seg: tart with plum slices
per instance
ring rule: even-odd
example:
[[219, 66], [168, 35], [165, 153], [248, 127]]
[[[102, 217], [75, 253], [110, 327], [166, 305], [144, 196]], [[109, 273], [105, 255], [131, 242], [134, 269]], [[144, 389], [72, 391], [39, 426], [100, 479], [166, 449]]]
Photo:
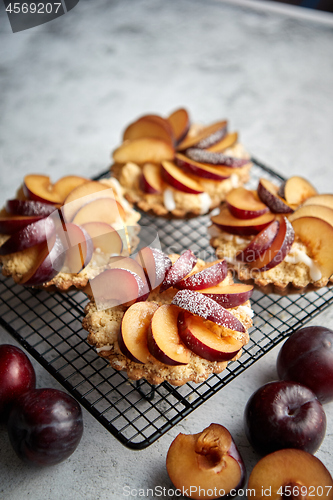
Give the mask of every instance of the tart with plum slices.
[[150, 211], [159, 216], [182, 217], [186, 215], [195, 216], [206, 213], [220, 204], [231, 189], [242, 185], [248, 181], [251, 164], [248, 154], [238, 140], [237, 132], [228, 133], [228, 124], [225, 120], [214, 123], [208, 126], [191, 125], [188, 112], [181, 107], [165, 118], [154, 114], [144, 115], [130, 124], [123, 133], [123, 142], [113, 153], [112, 175], [116, 177], [125, 190], [125, 197], [144, 211]]
[[46, 288], [54, 287], [63, 292], [72, 287], [81, 288], [85, 287], [89, 279], [95, 277], [105, 266], [113, 254], [128, 255], [132, 247], [136, 245], [139, 228], [137, 223], [140, 217], [123, 196], [121, 187], [116, 179], [106, 179], [99, 181], [94, 181], [78, 176], [64, 176], [52, 185], [49, 176], [33, 174], [25, 176], [23, 186], [19, 190], [15, 199], [8, 199], [0, 214], [0, 262], [4, 275], [13, 277], [14, 281], [25, 286], [36, 286]]
[[327, 285], [333, 281], [333, 260], [332, 256], [333, 236], [333, 194], [318, 194], [315, 188], [304, 178], [297, 176], [292, 176], [279, 187], [267, 179], [261, 178], [256, 191], [239, 188], [228, 193], [225, 204], [220, 208], [220, 213], [211, 218], [213, 225], [208, 229], [211, 236], [211, 244], [216, 250], [216, 255], [224, 255], [233, 270], [241, 281], [250, 281], [262, 288], [267, 287], [264, 291], [273, 291], [282, 293], [319, 288]]
[[178, 386], [190, 381], [203, 382], [211, 373], [219, 373], [226, 368], [228, 361], [239, 359], [243, 346], [249, 342], [248, 330], [252, 325], [252, 311], [249, 300], [253, 290], [251, 285], [234, 283], [224, 260], [207, 263], [199, 259], [188, 249], [180, 256], [175, 254], [168, 256], [159, 250], [147, 246], [134, 256], [119, 262], [111, 269], [106, 270], [90, 282], [87, 293], [94, 296], [86, 307], [83, 326], [89, 333], [87, 340], [97, 351], [100, 356], [107, 359], [114, 369], [127, 371], [129, 379], [136, 380], [143, 378], [156, 385], [166, 381]]

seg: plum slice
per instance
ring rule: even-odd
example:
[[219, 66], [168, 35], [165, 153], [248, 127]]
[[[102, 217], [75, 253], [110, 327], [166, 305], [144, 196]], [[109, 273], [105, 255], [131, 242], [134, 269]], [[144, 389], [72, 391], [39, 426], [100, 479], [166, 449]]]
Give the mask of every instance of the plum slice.
[[229, 156], [223, 154], [225, 153], [208, 151], [204, 149], [199, 149], [197, 147], [193, 148], [186, 149], [186, 156], [195, 161], [201, 163], [209, 164], [217, 166], [225, 166], [231, 168], [240, 168], [249, 163], [249, 159], [242, 159]]
[[213, 423], [201, 432], [196, 434], [179, 434], [170, 445], [167, 455], [166, 462], [167, 471], [171, 481], [178, 490], [185, 492], [186, 496], [195, 499], [214, 499], [226, 497], [232, 491], [237, 497], [237, 491], [244, 486], [246, 478], [246, 469], [242, 458], [229, 431], [222, 425]]
[[50, 218], [43, 219], [36, 222], [31, 223], [22, 229], [14, 233], [0, 248], [0, 255], [7, 255], [7, 254], [19, 252], [26, 249], [44, 242], [55, 232], [55, 226], [53, 220]]
[[103, 309], [110, 308], [122, 305], [129, 306], [135, 303], [145, 292], [145, 285], [138, 275], [126, 269], [116, 268], [107, 269], [91, 280], [84, 290], [87, 295], [93, 297], [99, 309]]
[[276, 451], [262, 458], [255, 466], [250, 475], [248, 483], [248, 488], [251, 492], [251, 498], [258, 500], [261, 499], [267, 499], [268, 491], [270, 499], [275, 500], [288, 497], [292, 500], [301, 499], [310, 499], [312, 497], [318, 500], [324, 495], [329, 500], [333, 500], [333, 483], [332, 476], [321, 461], [316, 457], [311, 454], [301, 450], [289, 448], [287, 449]]
[[26, 197], [32, 200], [39, 201], [46, 203], [57, 204], [62, 204], [70, 192], [81, 184], [88, 182], [88, 179], [81, 177], [72, 175], [63, 177], [54, 184], [52, 185], [49, 176], [35, 174], [31, 174], [24, 177], [23, 191]]
[[146, 163], [143, 167], [141, 176], [140, 181], [140, 187], [144, 193], [154, 194], [161, 193], [163, 185], [163, 180], [161, 176], [161, 170], [160, 165], [151, 163]]
[[31, 216], [40, 215], [46, 217], [52, 214], [56, 210], [57, 206], [39, 201], [29, 200], [10, 199], [6, 201], [5, 209], [8, 214], [17, 215]]
[[112, 189], [105, 185], [97, 181], [90, 181], [78, 186], [70, 192], [64, 201], [64, 205], [62, 209], [63, 217], [66, 222], [71, 222], [78, 211], [85, 205], [98, 198], [108, 198], [114, 199], [114, 193]]
[[170, 124], [171, 125], [176, 142], [178, 144], [185, 138], [189, 130], [190, 126], [190, 122], [189, 115], [186, 109], [180, 107], [170, 114], [167, 119]]
[[196, 264], [197, 259], [191, 250], [187, 250], [181, 255], [169, 269], [166, 274], [163, 280], [160, 289], [160, 293], [171, 287], [175, 285], [188, 275], [192, 270]]
[[85, 229], [90, 237], [92, 241], [94, 248], [99, 248], [103, 253], [110, 254], [121, 254], [123, 247], [123, 242], [118, 232], [109, 224], [104, 222], [95, 221], [93, 222], [88, 222], [81, 225], [81, 228]]
[[313, 259], [318, 266], [323, 277], [328, 278], [333, 275], [333, 261], [332, 257], [333, 239], [333, 227], [324, 220], [314, 217], [302, 217], [295, 220], [292, 223], [296, 236], [307, 246]]
[[185, 150], [189, 148], [194, 146], [197, 148], [207, 148], [213, 145], [222, 140], [222, 138], [226, 135], [227, 131], [227, 122], [224, 120], [212, 124], [203, 128], [197, 135], [193, 136], [187, 136], [178, 146], [178, 150]]
[[148, 341], [147, 339], [148, 348], [151, 354], [162, 363], [173, 366], [189, 364], [191, 353], [184, 345], [179, 335], [178, 328], [178, 317], [180, 310], [179, 308], [173, 305], [162, 305], [157, 309], [152, 318], [151, 323], [148, 329]]
[[271, 269], [281, 263], [289, 252], [295, 239], [295, 232], [292, 225], [286, 217], [281, 217], [277, 234], [272, 240], [270, 246], [263, 252], [260, 251], [259, 257], [255, 260], [251, 262], [247, 261], [251, 268], [258, 269], [263, 272]]
[[246, 262], [253, 262], [257, 260], [265, 251], [271, 247], [273, 242], [277, 235], [280, 227], [280, 223], [279, 220], [275, 220], [265, 228], [257, 235], [253, 239], [244, 249], [237, 253], [236, 260]]
[[327, 222], [333, 227], [333, 209], [323, 205], [304, 205], [299, 208], [292, 214], [288, 217], [291, 222], [301, 217], [315, 217], [323, 220]]
[[180, 312], [178, 320], [178, 326], [179, 336], [187, 348], [197, 355], [210, 361], [217, 362], [227, 361], [235, 357], [242, 347], [242, 342], [236, 339], [232, 335], [220, 337], [206, 326], [203, 319], [188, 312]]
[[221, 282], [226, 278], [228, 270], [227, 268], [227, 264], [225, 260], [221, 260], [212, 264], [204, 269], [185, 278], [174, 284], [175, 288], [180, 289], [202, 290], [216, 285]]
[[158, 304], [153, 302], [137, 302], [129, 307], [122, 318], [121, 327], [118, 334], [118, 342], [120, 350], [126, 357], [135, 362], [140, 363], [147, 363], [150, 357], [150, 353], [148, 349], [147, 342], [148, 331], [153, 315], [158, 308]]
[[238, 133], [236, 132], [231, 132], [233, 133], [228, 133], [224, 136], [222, 140], [213, 145], [208, 148], [207, 147], [207, 151], [214, 152], [222, 152], [236, 143], [238, 139]]
[[320, 194], [311, 197], [306, 200], [303, 204], [304, 206], [307, 205], [322, 205], [330, 208], [333, 209], [333, 194]]
[[31, 215], [27, 216], [15, 215], [4, 215], [0, 217], [0, 234], [11, 235], [21, 230], [30, 224], [34, 223], [44, 218], [44, 215]]
[[53, 235], [48, 241], [36, 246], [38, 250], [36, 257], [28, 271], [20, 278], [20, 284], [27, 286], [38, 286], [52, 279], [59, 271], [62, 267], [64, 262], [66, 253], [62, 241], [58, 235]]
[[176, 189], [183, 192], [191, 194], [199, 194], [203, 192], [203, 188], [196, 179], [185, 173], [178, 167], [173, 163], [169, 161], [163, 161], [162, 164], [162, 171], [161, 171], [163, 179], [170, 185]]
[[242, 187], [239, 187], [227, 193], [226, 198], [226, 203], [228, 207], [231, 214], [237, 218], [244, 219], [252, 219], [260, 216], [264, 214], [269, 211], [269, 208], [259, 200], [257, 193], [254, 191], [249, 190]]
[[224, 180], [230, 177], [232, 173], [229, 168], [225, 167], [217, 167], [215, 166], [197, 162], [181, 154], [177, 154], [175, 157], [175, 161], [178, 167], [179, 167], [184, 171], [190, 174], [195, 175], [199, 177], [206, 178], [211, 180], [220, 181]]
[[172, 160], [174, 157], [174, 147], [169, 143], [158, 138], [146, 137], [126, 141], [113, 152], [113, 158], [116, 163], [122, 163], [133, 162], [139, 164], [143, 164], [148, 162], [155, 163], [160, 163], [165, 160]]
[[229, 311], [213, 300], [201, 293], [190, 290], [180, 290], [174, 297], [172, 303], [189, 312], [200, 317], [211, 321], [221, 326], [231, 330], [244, 333], [245, 329], [244, 325]]
[[220, 209], [220, 213], [217, 215], [212, 217], [211, 219], [213, 223], [223, 230], [229, 233], [244, 236], [253, 235], [257, 234], [270, 224], [276, 217], [274, 213], [268, 212], [258, 217], [251, 219], [241, 219], [237, 218], [230, 214], [229, 209], [225, 206]]
[[243, 304], [250, 299], [253, 292], [253, 286], [241, 283], [241, 284], [221, 285], [205, 289], [199, 292], [214, 300], [222, 306], [227, 309], [231, 308], [236, 307]]
[[173, 145], [174, 141], [173, 131], [169, 121], [157, 115], [145, 115], [129, 125], [125, 130], [123, 136], [123, 141], [129, 140], [133, 140], [143, 138], [153, 138], [160, 139], [164, 141]]
[[260, 199], [264, 204], [268, 206], [273, 213], [292, 213], [294, 209], [290, 206], [278, 195], [279, 187], [274, 184], [270, 181], [264, 178], [261, 178], [258, 185], [257, 192]]
[[167, 272], [171, 267], [172, 263], [169, 257], [165, 253], [158, 249], [153, 247], [145, 247], [136, 254], [134, 256], [135, 261], [144, 269], [146, 276], [148, 284], [150, 290], [153, 290], [159, 286], [163, 281]]
[[282, 184], [279, 190], [278, 194], [284, 198], [288, 204], [293, 206], [297, 206], [303, 203], [307, 199], [313, 196], [317, 195], [317, 190], [313, 187], [311, 183], [304, 178], [299, 176], [292, 176]]

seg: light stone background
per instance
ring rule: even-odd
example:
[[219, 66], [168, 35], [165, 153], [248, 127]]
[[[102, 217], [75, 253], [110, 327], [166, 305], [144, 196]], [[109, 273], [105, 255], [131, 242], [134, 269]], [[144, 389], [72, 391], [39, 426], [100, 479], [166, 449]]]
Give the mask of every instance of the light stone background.
[[[332, 166], [333, 150], [333, 15], [324, 14], [317, 20], [298, 18], [295, 9], [284, 6], [285, 14], [257, 9], [242, 7], [238, 2], [176, 0], [96, 1], [82, 0], [70, 13], [46, 25], [12, 35], [3, 7], [0, 11], [0, 115], [1, 119], [0, 194], [1, 204], [14, 193], [26, 173], [50, 173], [53, 180], [69, 173], [91, 176], [106, 168], [110, 160], [110, 152], [119, 142], [122, 130], [131, 119], [148, 112], [166, 114], [179, 106], [188, 107], [194, 120], [206, 123], [228, 117], [231, 128], [241, 131], [241, 139], [254, 156], [288, 176], [296, 174], [307, 176], [321, 192], [333, 192]], [[172, 487], [165, 468], [166, 453], [172, 440], [179, 432], [196, 433], [213, 422], [224, 424], [233, 435], [250, 472], [258, 458], [245, 437], [242, 420], [244, 407], [250, 395], [261, 385], [276, 378], [275, 364], [278, 347], [254, 365], [146, 450], [132, 451], [125, 448], [84, 410], [85, 432], [79, 447], [67, 461], [53, 468], [35, 469], [22, 464], [11, 449], [5, 429], [0, 428], [0, 500], [108, 499], [125, 498], [123, 486], [134, 488], [131, 497], [139, 496], [139, 488]], [[317, 455], [332, 473], [333, 469], [333, 403], [325, 407], [328, 419], [327, 435]], [[60, 387], [44, 369], [34, 362], [40, 387]], [[333, 312], [331, 308], [311, 322], [333, 328]], [[0, 343], [15, 343], [9, 334], [0, 329]]]

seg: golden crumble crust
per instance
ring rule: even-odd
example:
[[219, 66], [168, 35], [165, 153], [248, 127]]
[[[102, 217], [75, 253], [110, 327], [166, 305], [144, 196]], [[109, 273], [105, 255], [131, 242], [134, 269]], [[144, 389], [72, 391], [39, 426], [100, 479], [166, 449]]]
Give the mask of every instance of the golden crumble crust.
[[[119, 182], [124, 190], [124, 195], [129, 202], [139, 207], [142, 211], [151, 213], [158, 216], [167, 216], [175, 218], [183, 218], [190, 215], [195, 216], [202, 215], [219, 206], [229, 191], [246, 183], [250, 177], [250, 170], [252, 165], [249, 155], [241, 144], [238, 141], [235, 145], [230, 147], [223, 152], [226, 155], [250, 160], [242, 167], [236, 168], [230, 177], [222, 181], [216, 181], [203, 178], [190, 174], [202, 187], [205, 193], [209, 195], [211, 201], [208, 208], [203, 210], [203, 204], [200, 195], [191, 194], [180, 191], [165, 183], [163, 185], [163, 192], [160, 194], [148, 194], [143, 192], [140, 187], [140, 180], [142, 167], [132, 162], [121, 164], [114, 163], [111, 167], [111, 173]], [[170, 210], [165, 206], [164, 199], [164, 193], [166, 189], [171, 190], [175, 208]]]
[[[121, 306], [99, 311], [93, 299], [85, 308], [85, 316], [83, 320], [83, 328], [88, 331], [87, 342], [96, 348], [98, 355], [108, 360], [113, 369], [127, 371], [129, 379], [136, 380], [144, 378], [152, 384], [156, 385], [166, 381], [175, 386], [179, 386], [191, 381], [199, 383], [207, 379], [210, 374], [222, 372], [227, 366], [228, 362], [211, 362], [191, 353], [190, 362], [186, 365], [172, 366], [161, 363], [152, 356], [148, 363], [142, 364], [131, 361], [120, 352], [117, 338], [122, 318], [127, 308], [125, 306]], [[243, 305], [228, 310], [242, 322], [246, 329], [244, 333], [235, 332], [231, 333], [245, 345], [249, 342], [248, 330], [252, 325], [250, 302], [248, 301]], [[170, 304], [178, 290], [171, 288], [160, 294], [158, 288], [151, 292], [147, 300], [160, 304]], [[199, 259], [192, 273], [197, 272], [207, 266], [204, 261]], [[234, 283], [229, 273], [225, 280], [225, 284]], [[173, 255], [169, 257], [174, 262], [179, 255]], [[219, 328], [223, 336], [223, 328], [214, 324], [215, 328]], [[238, 359], [241, 355], [241, 351], [233, 358]], [[209, 320], [207, 324], [213, 325]], [[230, 329], [227, 334], [230, 335]]]
[[[87, 285], [88, 281], [98, 275], [105, 269], [108, 259], [107, 255], [100, 252], [96, 249], [93, 253], [91, 261], [81, 272], [76, 274], [63, 272], [58, 273], [53, 279], [37, 287], [51, 290], [56, 289], [61, 292], [66, 292], [71, 289], [82, 289]], [[2, 274], [6, 276], [11, 276], [16, 283], [20, 284], [24, 275], [29, 271], [38, 254], [39, 249], [36, 245], [22, 251], [2, 256], [0, 256], [0, 265], [2, 265]], [[131, 229], [127, 232], [130, 245], [132, 249], [136, 247], [139, 241], [137, 235], [140, 229], [138, 222], [140, 218], [140, 214], [127, 202], [123, 195], [123, 189], [115, 179], [110, 178], [100, 180], [101, 183], [114, 189], [115, 197], [122, 205], [126, 214], [125, 225]], [[0, 246], [4, 244], [10, 236], [6, 235], [0, 234]], [[18, 189], [16, 196], [19, 199], [26, 199], [23, 194], [22, 188]], [[1, 212], [4, 213], [4, 208]]]

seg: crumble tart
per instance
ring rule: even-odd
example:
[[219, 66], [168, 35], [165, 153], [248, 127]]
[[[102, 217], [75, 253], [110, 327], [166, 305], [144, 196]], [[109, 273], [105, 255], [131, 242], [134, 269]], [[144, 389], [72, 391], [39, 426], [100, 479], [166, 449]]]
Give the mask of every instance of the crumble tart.
[[[165, 275], [169, 280], [164, 279], [155, 289], [151, 290], [145, 302], [136, 302], [130, 306], [120, 305], [110, 308], [99, 308], [93, 298], [86, 307], [83, 326], [89, 333], [87, 339], [90, 344], [95, 347], [98, 355], [108, 360], [112, 368], [127, 372], [129, 379], [134, 380], [145, 379], [152, 384], [156, 385], [166, 381], [174, 385], [179, 386], [191, 381], [199, 383], [207, 379], [210, 374], [222, 372], [230, 359], [238, 359], [241, 355], [241, 347], [247, 344], [249, 340], [248, 330], [252, 325], [252, 310], [248, 298], [250, 294], [244, 295], [242, 304], [224, 310], [234, 322], [241, 326], [236, 331], [216, 323], [210, 319], [205, 319], [196, 314], [202, 314], [198, 308], [194, 308], [195, 313], [184, 310], [182, 306], [189, 307], [176, 297], [189, 295], [202, 296], [202, 292], [212, 290], [208, 288], [195, 291], [181, 289], [186, 279], [191, 278], [192, 284], [200, 282], [199, 286], [204, 286], [198, 278], [200, 271], [219, 266], [222, 261], [207, 264], [203, 261], [195, 258], [195, 264], [191, 272], [184, 271], [184, 261], [188, 258], [186, 254], [177, 270], [177, 264], [180, 260], [179, 254], [169, 256], [173, 264]], [[217, 339], [225, 338], [231, 342], [238, 343], [237, 351], [224, 361], [217, 361], [200, 356], [190, 349], [195, 349], [191, 343], [185, 344], [179, 336], [179, 321], [182, 314], [187, 315]], [[233, 285], [231, 274], [227, 272], [220, 286], [224, 289]], [[169, 279], [176, 274], [171, 269], [176, 269], [179, 281]], [[137, 319], [129, 320], [130, 316]]]
[[[101, 239], [96, 238], [96, 227], [102, 224], [102, 236], [104, 230], [114, 233], [115, 231], [102, 215], [106, 208], [115, 207], [121, 215], [121, 228], [118, 232], [116, 243], [120, 242], [117, 247], [124, 256], [138, 244], [138, 238], [140, 213], [136, 212], [123, 196], [123, 190], [116, 179], [106, 179], [95, 181], [75, 176], [64, 177], [52, 185], [48, 177], [43, 175], [30, 175], [25, 178], [23, 186], [18, 191], [15, 199], [7, 201], [1, 212], [0, 221], [0, 260], [3, 275], [12, 277], [16, 283], [28, 286], [36, 286], [48, 289], [54, 288], [60, 291], [66, 291], [72, 288], [82, 288], [104, 269], [110, 258], [110, 253], [98, 245]], [[73, 228], [70, 238], [75, 231], [82, 236], [82, 228], [85, 227], [83, 237], [87, 253], [84, 263], [76, 268], [66, 265], [66, 261], [56, 267], [56, 251], [66, 253], [66, 246], [61, 246], [58, 236], [52, 240], [47, 228], [54, 220], [53, 230], [57, 220], [65, 224], [66, 231]], [[66, 207], [75, 212], [64, 221]], [[83, 215], [76, 221], [81, 208]], [[75, 223], [67, 222], [73, 219]], [[96, 207], [97, 202], [100, 206]]]
[[216, 256], [224, 255], [230, 267], [240, 281], [251, 282], [267, 292], [287, 293], [313, 290], [326, 286], [333, 282], [333, 260], [331, 254], [333, 239], [333, 195], [326, 194], [320, 195], [310, 183], [302, 177], [293, 176], [279, 187], [266, 179], [260, 179], [257, 190], [253, 191], [240, 188], [229, 193], [225, 204], [221, 206], [219, 214], [211, 218], [213, 224], [208, 230], [211, 237], [210, 243], [216, 250]]
[[219, 205], [231, 189], [242, 185], [248, 181], [251, 164], [249, 155], [239, 141], [237, 132], [227, 133], [227, 121], [216, 122], [207, 127], [196, 124], [191, 125], [187, 111], [181, 107], [166, 118], [155, 115], [145, 115], [129, 125], [124, 132], [122, 145], [113, 152], [113, 164], [110, 172], [117, 178], [124, 189], [126, 198], [144, 211], [160, 216], [174, 217], [197, 216], [208, 212]]

